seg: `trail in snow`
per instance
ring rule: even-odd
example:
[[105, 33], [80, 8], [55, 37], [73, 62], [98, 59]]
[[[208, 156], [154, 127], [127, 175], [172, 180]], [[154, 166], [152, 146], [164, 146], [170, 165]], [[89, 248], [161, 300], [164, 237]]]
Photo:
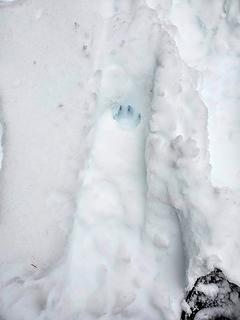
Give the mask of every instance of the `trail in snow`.
[[[134, 16], [130, 13], [121, 13], [111, 17], [106, 30], [106, 41], [103, 45], [103, 61], [97, 70], [101, 75], [101, 81], [98, 98], [98, 108], [95, 128], [93, 135], [93, 144], [79, 196], [78, 207], [70, 243], [70, 251], [67, 257], [68, 272], [63, 291], [60, 295], [60, 299], [53, 308], [53, 315], [56, 309], [63, 319], [77, 315], [81, 318], [88, 319], [99, 317], [103, 319], [116, 318], [144, 319], [148, 316], [152, 319], [158, 319], [158, 313], [153, 306], [148, 305], [144, 282], [151, 287], [153, 280], [150, 268], [143, 260], [142, 235], [143, 228], [146, 190], [144, 152], [145, 154], [145, 139], [147, 132], [149, 108], [151, 102], [153, 77], [156, 65], [155, 55], [156, 37], [158, 29], [153, 31], [152, 12], [143, 6], [135, 9]], [[124, 130], [121, 118], [116, 122], [111, 111], [115, 104], [120, 105], [134, 105], [141, 114], [141, 121], [138, 126], [128, 126], [128, 130]], [[141, 29], [141, 36], [130, 42], [136, 28]], [[128, 34], [123, 44], [122, 37], [127, 30]], [[133, 61], [129, 52], [134, 51]], [[144, 55], [145, 65], [141, 64]], [[128, 116], [127, 123], [132, 121]]]

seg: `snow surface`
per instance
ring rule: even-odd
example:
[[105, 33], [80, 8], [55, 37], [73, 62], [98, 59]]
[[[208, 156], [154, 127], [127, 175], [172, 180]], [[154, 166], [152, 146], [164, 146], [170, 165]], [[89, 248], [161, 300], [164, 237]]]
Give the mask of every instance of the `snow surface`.
[[[103, 0], [99, 1], [69, 0], [27, 0], [23, 1], [0, 1], [0, 24], [1, 42], [0, 65], [0, 83], [3, 156], [1, 173], [0, 276], [0, 317], [6, 320], [76, 320], [105, 319], [172, 320], [179, 319], [186, 287], [190, 288], [199, 276], [206, 274], [215, 267], [221, 268], [231, 281], [240, 284], [240, 261], [239, 168], [240, 154], [238, 146], [240, 131], [239, 92], [238, 88], [240, 51], [239, 2], [235, 0], [192, 1], [188, 0]], [[218, 310], [203, 310], [200, 319]], [[210, 294], [214, 294], [213, 288], [200, 288]]]
[[196, 289], [196, 290], [201, 292], [205, 294], [207, 296], [213, 298], [217, 296], [219, 289], [217, 285], [213, 283], [211, 284], [205, 284], [199, 283]]

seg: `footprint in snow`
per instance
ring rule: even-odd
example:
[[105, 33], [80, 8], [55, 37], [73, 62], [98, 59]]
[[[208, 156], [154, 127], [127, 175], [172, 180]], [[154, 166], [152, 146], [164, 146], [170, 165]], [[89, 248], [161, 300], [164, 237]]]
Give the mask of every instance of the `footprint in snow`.
[[130, 130], [133, 129], [138, 126], [141, 120], [141, 114], [134, 108], [130, 105], [125, 106], [121, 105], [117, 105], [117, 106], [112, 107], [112, 115], [114, 120], [117, 121], [122, 129]]

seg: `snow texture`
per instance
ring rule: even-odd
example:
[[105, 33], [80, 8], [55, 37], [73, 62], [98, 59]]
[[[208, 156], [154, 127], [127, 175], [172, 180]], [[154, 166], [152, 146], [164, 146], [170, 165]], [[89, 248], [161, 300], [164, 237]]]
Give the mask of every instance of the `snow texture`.
[[[240, 29], [238, 0], [191, 1], [187, 0], [57, 0], [22, 0], [16, 1], [0, 1], [0, 31], [1, 35], [0, 78], [2, 141], [0, 188], [1, 208], [0, 241], [0, 318], [4, 320], [123, 320], [180, 320], [182, 309], [190, 315], [191, 306], [184, 300], [185, 290], [190, 290], [199, 278], [217, 268], [222, 270], [227, 283], [240, 284], [240, 216], [239, 151], [240, 123], [239, 101]], [[196, 316], [200, 319], [215, 317], [222, 311], [229, 317], [229, 308], [217, 305], [200, 310]], [[213, 299], [220, 294], [214, 283], [199, 283], [198, 294]], [[236, 294], [230, 296], [238, 305]]]

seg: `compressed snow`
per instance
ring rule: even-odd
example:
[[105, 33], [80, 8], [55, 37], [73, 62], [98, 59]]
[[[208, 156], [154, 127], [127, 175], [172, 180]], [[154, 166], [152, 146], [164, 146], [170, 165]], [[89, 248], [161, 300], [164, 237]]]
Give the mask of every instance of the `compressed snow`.
[[132, 129], [136, 127], [140, 123], [141, 119], [141, 114], [131, 106], [130, 105], [126, 106], [118, 105], [112, 107], [112, 115], [114, 120], [118, 121], [120, 126], [124, 129]]

